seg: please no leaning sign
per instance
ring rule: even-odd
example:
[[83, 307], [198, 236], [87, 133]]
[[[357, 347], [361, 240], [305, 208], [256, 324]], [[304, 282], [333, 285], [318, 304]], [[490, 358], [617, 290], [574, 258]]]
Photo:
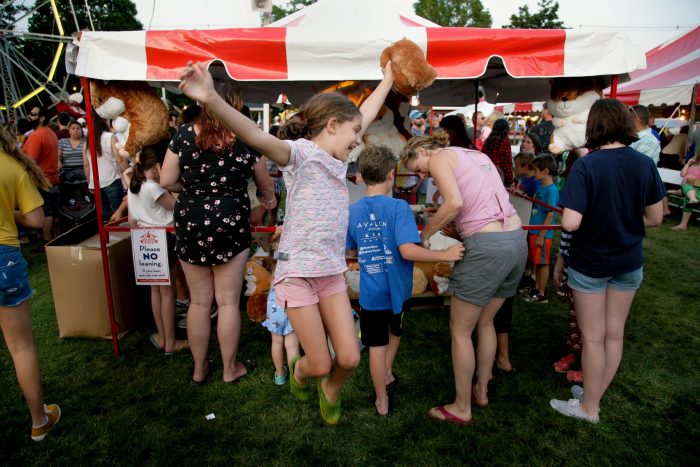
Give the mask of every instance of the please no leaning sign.
[[131, 237], [133, 261], [136, 285], [171, 285], [169, 270], [168, 254], [166, 232], [165, 228], [136, 228], [131, 230]]

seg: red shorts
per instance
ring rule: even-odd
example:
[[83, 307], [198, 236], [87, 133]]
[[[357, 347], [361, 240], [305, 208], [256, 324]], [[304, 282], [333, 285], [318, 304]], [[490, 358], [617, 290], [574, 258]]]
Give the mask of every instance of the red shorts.
[[536, 240], [539, 235], [528, 234], [528, 259], [532, 265], [546, 265], [550, 264], [550, 252], [553, 238], [544, 238], [544, 245], [541, 247], [536, 245]]
[[307, 306], [319, 303], [320, 299], [334, 295], [347, 290], [347, 285], [344, 274], [340, 273], [335, 275], [322, 277], [288, 277], [275, 284], [276, 298], [277, 304], [285, 308], [294, 307], [292, 308]]

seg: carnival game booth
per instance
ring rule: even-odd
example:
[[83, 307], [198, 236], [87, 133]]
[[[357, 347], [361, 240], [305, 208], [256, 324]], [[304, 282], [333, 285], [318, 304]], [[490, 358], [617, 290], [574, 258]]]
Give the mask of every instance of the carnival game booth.
[[[215, 77], [236, 80], [246, 100], [258, 102], [274, 102], [282, 91], [293, 102], [303, 102], [320, 90], [343, 80], [363, 81], [368, 87], [378, 83], [382, 76], [378, 61], [382, 50], [394, 42], [405, 37], [418, 44], [438, 74], [434, 85], [420, 92], [420, 99], [433, 105], [465, 105], [473, 101], [479, 85], [483, 85], [487, 97], [498, 94], [501, 100], [513, 102], [543, 99], [549, 94], [549, 78], [600, 75], [615, 87], [619, 75], [625, 80], [629, 72], [645, 66], [644, 54], [623, 33], [574, 30], [532, 30], [441, 27], [414, 15], [396, 13], [390, 1], [352, 0], [320, 0], [314, 4], [267, 27], [211, 30], [184, 30], [120, 32], [83, 32], [67, 53], [67, 71], [82, 77], [86, 103], [90, 101], [88, 80], [146, 81], [152, 84], [176, 88], [182, 68], [188, 60], [206, 62]], [[118, 340], [119, 327], [114, 320], [106, 247], [112, 227], [99, 224], [103, 266], [115, 353], [119, 353]], [[95, 184], [99, 187], [99, 174], [94, 171]], [[102, 205], [97, 195], [99, 213]]]

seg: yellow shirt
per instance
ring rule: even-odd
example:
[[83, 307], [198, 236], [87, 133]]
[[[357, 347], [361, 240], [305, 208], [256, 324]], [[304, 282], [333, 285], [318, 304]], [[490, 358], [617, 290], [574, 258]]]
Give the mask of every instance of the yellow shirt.
[[10, 246], [19, 247], [18, 232], [14, 217], [14, 210], [18, 210], [24, 215], [43, 205], [43, 200], [30, 176], [19, 162], [4, 152], [0, 150], [0, 244]]

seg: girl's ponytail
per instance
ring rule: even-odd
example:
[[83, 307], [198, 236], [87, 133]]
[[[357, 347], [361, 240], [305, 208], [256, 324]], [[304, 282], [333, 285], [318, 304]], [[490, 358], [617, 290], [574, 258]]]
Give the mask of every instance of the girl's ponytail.
[[129, 190], [134, 194], [139, 194], [142, 185], [146, 180], [144, 168], [142, 164], [138, 161], [133, 164], [133, 173], [129, 185]]
[[309, 130], [304, 118], [306, 113], [302, 111], [296, 114], [281, 126], [278, 131], [278, 138], [282, 140], [295, 140], [303, 138], [310, 138]]

